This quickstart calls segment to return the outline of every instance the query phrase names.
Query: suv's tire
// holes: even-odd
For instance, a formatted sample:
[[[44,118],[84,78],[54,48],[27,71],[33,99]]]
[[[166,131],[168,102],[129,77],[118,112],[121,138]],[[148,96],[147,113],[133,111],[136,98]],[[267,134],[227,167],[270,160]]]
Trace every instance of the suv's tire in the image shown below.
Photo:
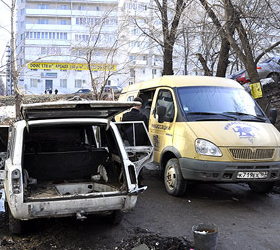
[[[23,222],[19,220],[14,218],[10,210],[9,206],[7,206],[8,220],[9,225],[9,229],[10,233],[15,234],[21,234],[23,230],[22,223]]]
[[[268,193],[273,189],[275,183],[273,182],[249,182],[248,184],[251,190],[257,193],[263,194]]]
[[[178,159],[174,158],[171,158],[167,163],[165,167],[164,176],[164,182],[166,190],[170,195],[177,196],[181,196],[185,193],[186,189],[186,182],[183,178],[180,168]]]
[[[113,225],[117,225],[120,224],[124,217],[124,213],[122,211],[118,210],[114,211],[108,216],[108,218],[111,224],[112,223]]]

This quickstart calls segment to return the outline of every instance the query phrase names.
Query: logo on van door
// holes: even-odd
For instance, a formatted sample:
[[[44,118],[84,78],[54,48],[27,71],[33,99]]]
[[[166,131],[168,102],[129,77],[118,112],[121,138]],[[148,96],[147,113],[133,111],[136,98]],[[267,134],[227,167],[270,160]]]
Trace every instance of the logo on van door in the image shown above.
[[[230,127],[232,127],[232,130],[237,134],[240,139],[248,139],[252,144],[253,142],[254,137],[255,139],[255,134],[253,133],[253,129],[258,130],[260,129],[250,124],[241,122],[230,122],[232,123],[228,123],[225,127],[225,130],[229,130]]]

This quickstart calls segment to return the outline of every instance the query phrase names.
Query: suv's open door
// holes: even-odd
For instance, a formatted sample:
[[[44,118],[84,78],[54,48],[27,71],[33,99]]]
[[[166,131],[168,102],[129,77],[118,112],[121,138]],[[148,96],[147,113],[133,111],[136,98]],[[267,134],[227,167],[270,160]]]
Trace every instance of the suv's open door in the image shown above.
[[[9,133],[9,126],[4,125],[0,125],[0,189],[3,188],[3,183],[5,176],[4,165],[5,167],[5,161],[7,158],[8,145]]]
[[[130,160],[134,163],[136,170],[137,177],[138,176],[143,166],[148,163],[153,161],[153,145],[150,138],[144,122],[140,121],[131,121],[127,122],[115,122],[119,130],[124,143],[125,149],[127,153]]]

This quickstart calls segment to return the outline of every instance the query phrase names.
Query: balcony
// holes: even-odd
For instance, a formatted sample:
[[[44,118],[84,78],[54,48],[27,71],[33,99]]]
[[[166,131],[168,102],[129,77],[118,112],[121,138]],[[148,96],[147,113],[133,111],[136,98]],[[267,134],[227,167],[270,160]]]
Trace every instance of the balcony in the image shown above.
[[[26,16],[41,17],[50,17],[48,18],[54,17],[58,17],[56,16],[63,17],[82,16],[101,17],[107,12],[101,11],[97,11],[77,10],[71,10],[51,9],[26,9]],[[114,11],[110,13],[109,12],[108,17],[117,17],[118,12]]]
[[[71,17],[71,10],[67,10],[53,9],[26,9],[26,16],[47,16],[49,17],[54,16]]]
[[[146,60],[132,60],[134,61],[129,62],[129,66],[140,67],[148,65],[148,61]]]
[[[51,24],[26,24],[26,30],[29,31],[53,31],[51,32],[59,31],[64,32],[71,31],[71,25],[67,25]]]

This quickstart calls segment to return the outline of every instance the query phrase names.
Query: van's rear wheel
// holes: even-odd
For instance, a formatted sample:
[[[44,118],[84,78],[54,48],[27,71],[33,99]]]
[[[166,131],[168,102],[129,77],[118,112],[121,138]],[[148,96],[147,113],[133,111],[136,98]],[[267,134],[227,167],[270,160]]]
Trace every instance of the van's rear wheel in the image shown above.
[[[122,211],[118,210],[117,210],[115,211],[114,211],[110,214],[108,218],[110,222],[111,223],[115,225],[116,225],[120,224],[124,217],[124,213]]]
[[[12,214],[10,210],[9,206],[7,206],[8,220],[9,225],[9,229],[10,233],[15,234],[21,234],[23,229],[22,226],[22,221],[15,219]]]
[[[174,196],[181,196],[185,193],[186,187],[186,182],[183,178],[180,168],[178,159],[174,158],[172,158],[167,162],[164,173],[164,180],[166,191],[170,194]]]
[[[251,190],[257,193],[266,194],[264,193],[269,193],[273,188],[275,183],[273,182],[249,182],[248,184]]]

